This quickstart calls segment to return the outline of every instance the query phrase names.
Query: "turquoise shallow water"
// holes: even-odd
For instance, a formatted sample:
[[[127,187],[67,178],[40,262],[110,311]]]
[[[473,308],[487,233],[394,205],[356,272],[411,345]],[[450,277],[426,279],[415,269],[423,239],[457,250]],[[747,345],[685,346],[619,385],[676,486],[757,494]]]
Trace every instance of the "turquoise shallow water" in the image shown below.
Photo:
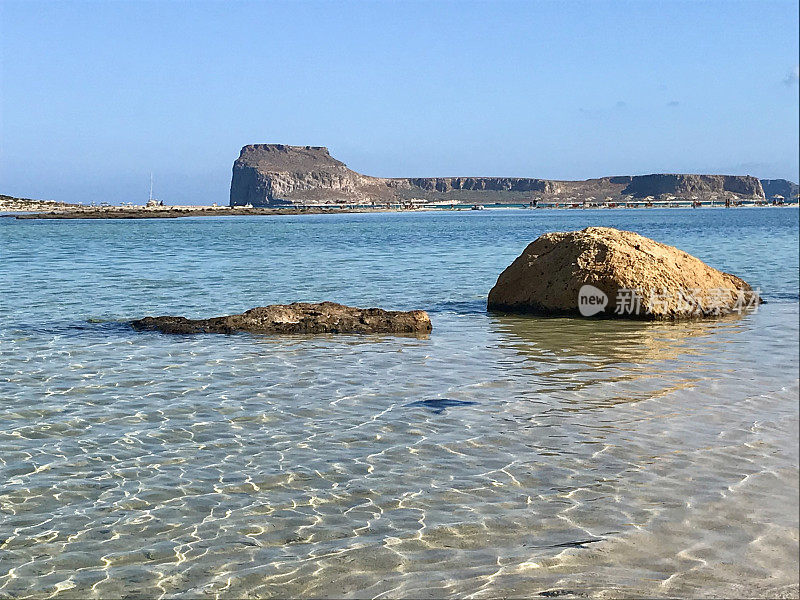
[[[120,221],[0,221],[0,596],[119,597],[138,595],[212,597],[282,596],[395,597],[585,595],[589,596],[797,595],[798,536],[798,211],[794,209],[499,211]],[[760,287],[768,303],[744,318],[710,323],[656,324],[509,317],[486,314],[485,297],[501,270],[542,232],[610,224],[679,247]],[[321,299],[395,309],[427,308],[435,328],[428,339],[380,337],[167,336],[132,332],[124,321],[150,314],[217,315],[271,303]]]

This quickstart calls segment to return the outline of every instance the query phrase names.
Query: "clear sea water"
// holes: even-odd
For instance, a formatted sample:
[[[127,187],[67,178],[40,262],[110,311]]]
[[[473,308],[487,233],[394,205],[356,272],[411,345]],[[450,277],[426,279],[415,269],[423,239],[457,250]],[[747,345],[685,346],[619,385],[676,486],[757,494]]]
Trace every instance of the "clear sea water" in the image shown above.
[[[521,210],[111,221],[0,221],[0,597],[313,597],[796,596],[798,592],[798,210],[763,208],[726,210]],[[487,315],[485,297],[502,269],[542,232],[583,228],[591,224],[625,228],[679,247],[759,287],[768,303],[744,318],[699,323],[655,324]],[[429,337],[173,336],[131,331],[125,321],[150,314],[209,316],[301,300],[429,311],[435,328]]]

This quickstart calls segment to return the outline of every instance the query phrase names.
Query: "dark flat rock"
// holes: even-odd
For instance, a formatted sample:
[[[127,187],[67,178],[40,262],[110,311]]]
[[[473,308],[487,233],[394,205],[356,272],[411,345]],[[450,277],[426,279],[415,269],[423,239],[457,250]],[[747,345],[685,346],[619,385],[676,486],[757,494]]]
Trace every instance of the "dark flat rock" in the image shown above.
[[[373,333],[417,335],[429,333],[433,328],[428,314],[423,310],[405,311],[388,311],[377,308],[362,309],[329,302],[316,303],[298,303],[257,307],[240,314],[194,320],[179,316],[147,317],[130,322],[135,330],[149,330],[175,334],[216,333],[230,334],[238,332],[273,334],[318,334],[325,333],[348,334],[366,334]]]

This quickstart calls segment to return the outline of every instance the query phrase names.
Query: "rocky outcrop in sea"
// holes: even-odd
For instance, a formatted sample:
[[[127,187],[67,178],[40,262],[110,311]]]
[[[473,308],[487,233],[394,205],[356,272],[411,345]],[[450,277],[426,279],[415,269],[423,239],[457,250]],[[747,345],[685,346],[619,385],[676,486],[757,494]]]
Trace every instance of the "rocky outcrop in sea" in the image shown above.
[[[218,333],[229,334],[240,332],[272,334],[320,334],[324,333],[343,334],[426,334],[431,332],[432,325],[428,314],[423,310],[405,311],[388,311],[377,308],[362,309],[331,302],[315,303],[295,303],[287,305],[274,305],[252,308],[245,313],[204,319],[190,319],[180,316],[145,317],[131,322],[132,328],[142,331],[150,330],[174,334]]]
[[[749,284],[738,277],[715,269],[683,251],[631,232],[604,227],[590,227],[581,231],[550,233],[543,235],[527,246],[521,255],[502,272],[488,296],[487,309],[509,312],[549,315],[574,315],[652,320],[718,317],[734,313],[742,313],[757,306],[760,300]]]

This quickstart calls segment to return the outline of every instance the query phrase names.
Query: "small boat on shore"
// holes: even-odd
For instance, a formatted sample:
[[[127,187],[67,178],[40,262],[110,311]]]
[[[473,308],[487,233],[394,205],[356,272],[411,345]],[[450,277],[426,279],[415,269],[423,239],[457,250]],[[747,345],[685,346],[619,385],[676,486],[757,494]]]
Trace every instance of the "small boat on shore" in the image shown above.
[[[476,204],[471,207],[471,210],[484,210],[485,208],[484,206],[479,204]]]
[[[149,198],[146,204],[145,203],[145,208],[152,208],[156,207],[163,206],[163,201],[160,201],[153,196],[153,175],[151,171],[150,178],[150,187]]]

